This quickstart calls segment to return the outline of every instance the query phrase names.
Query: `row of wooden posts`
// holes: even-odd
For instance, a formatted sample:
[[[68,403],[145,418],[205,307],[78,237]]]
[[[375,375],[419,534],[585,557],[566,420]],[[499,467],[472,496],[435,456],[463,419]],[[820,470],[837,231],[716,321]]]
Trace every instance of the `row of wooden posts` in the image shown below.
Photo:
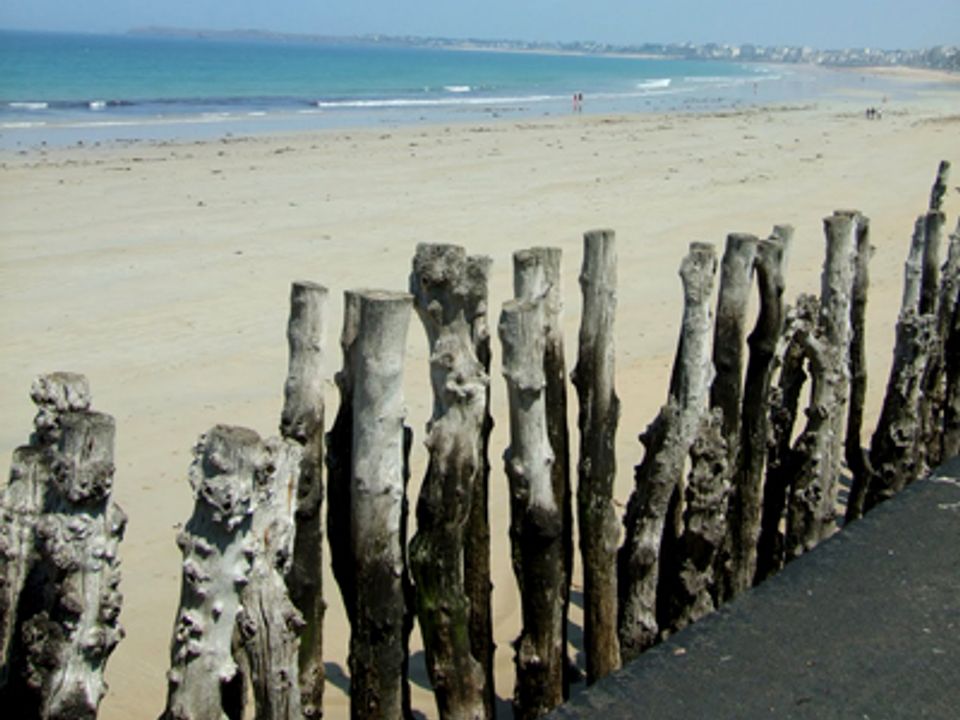
[[[576,504],[572,496],[565,362],[560,324],[560,250],[538,247],[514,254],[514,298],[503,306],[498,326],[509,405],[509,446],[503,456],[510,490],[512,561],[521,596],[522,630],[515,643],[515,718],[539,718],[567,698],[572,673],[566,634],[573,559],[574,504],[583,569],[584,641],[587,682],[593,681],[767,577],[835,531],[843,461],[852,474],[845,520],[854,519],[960,449],[960,228],[951,237],[944,267],[938,258],[946,220],[940,209],[950,165],[941,163],[928,211],[918,219],[910,250],[891,373],[879,420],[868,450],[860,442],[866,384],[864,324],[870,254],[869,220],[856,211],[839,211],[825,219],[826,253],[820,294],[784,304],[784,271],[793,230],[779,225],[768,238],[731,234],[719,265],[713,245],[693,243],[680,268],[685,306],[667,402],[641,437],[645,450],[621,526],[613,502],[619,401],[614,388],[615,240],[613,231],[587,232],[580,278],[583,300],[577,362],[571,377],[579,398]],[[452,245],[419,245],[413,261],[409,292],[355,291],[345,293],[339,409],[329,432],[324,434],[323,366],[326,289],[310,282],[293,284],[288,335],[290,354],[279,437],[264,440],[249,429],[219,425],[200,437],[189,472],[196,507],[176,540],[183,553],[181,598],[173,633],[165,719],[240,718],[250,690],[259,719],[321,717],[323,689],[322,507],[325,497],[330,559],[351,627],[349,657],[352,718],[410,718],[407,644],[416,614],[441,719],[493,718],[495,705],[488,512],[491,348],[487,288],[491,262]],[[31,392],[39,411],[29,444],[16,450],[0,508],[0,706],[24,708],[19,718],[93,718],[104,692],[103,667],[120,637],[117,548],[127,519],[112,500],[114,421],[92,409],[88,384],[80,374],[56,373],[39,377]],[[425,441],[430,457],[416,507],[416,533],[407,544],[407,461],[413,434],[404,424],[402,378],[409,314],[416,308],[429,342],[433,407]],[[754,278],[760,302],[754,328],[744,343]],[[811,388],[804,427],[794,432],[806,380]],[[720,278],[715,320],[711,302],[718,265]]]

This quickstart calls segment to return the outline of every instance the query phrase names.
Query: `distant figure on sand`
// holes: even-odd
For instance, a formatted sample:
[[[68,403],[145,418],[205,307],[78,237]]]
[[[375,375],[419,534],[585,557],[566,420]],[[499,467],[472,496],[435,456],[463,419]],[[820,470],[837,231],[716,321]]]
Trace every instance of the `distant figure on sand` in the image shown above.
[[[583,97],[582,93],[577,92],[573,94],[573,112],[580,112],[582,109],[582,103]]]

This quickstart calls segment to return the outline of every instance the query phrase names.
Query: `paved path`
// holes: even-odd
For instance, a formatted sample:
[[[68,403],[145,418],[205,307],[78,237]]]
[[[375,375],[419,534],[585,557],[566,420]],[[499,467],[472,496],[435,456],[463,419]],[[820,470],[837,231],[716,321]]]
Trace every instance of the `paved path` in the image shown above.
[[[954,458],[928,479],[916,483],[789,566],[783,572],[711,616],[644,654],[631,665],[581,694],[550,716],[556,720],[675,718],[694,720],[769,718],[851,719],[924,718],[960,719],[960,458]]]

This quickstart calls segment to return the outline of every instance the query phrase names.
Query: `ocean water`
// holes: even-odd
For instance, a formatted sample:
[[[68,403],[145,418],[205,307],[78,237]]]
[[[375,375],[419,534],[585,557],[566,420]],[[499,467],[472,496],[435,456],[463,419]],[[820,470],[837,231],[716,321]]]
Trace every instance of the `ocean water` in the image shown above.
[[[791,69],[739,63],[475,51],[457,51],[371,45],[165,37],[76,35],[0,31],[0,146],[103,140],[210,137],[219,135],[384,124],[431,123],[494,117],[570,114],[574,92],[584,94],[582,113],[684,110],[801,98],[818,92],[816,77]]]

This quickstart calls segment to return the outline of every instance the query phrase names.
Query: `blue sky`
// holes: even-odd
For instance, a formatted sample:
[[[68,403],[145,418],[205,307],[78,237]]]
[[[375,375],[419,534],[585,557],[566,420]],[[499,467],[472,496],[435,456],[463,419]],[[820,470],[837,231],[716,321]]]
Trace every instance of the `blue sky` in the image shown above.
[[[960,0],[385,0],[163,0],[157,3],[132,0],[3,0],[0,4],[0,28],[99,32],[121,32],[133,27],[149,25],[222,29],[248,28],[336,35],[376,33],[535,40],[597,40],[617,43],[666,42],[711,42],[808,45],[820,48],[850,47],[911,48],[960,43]]]

